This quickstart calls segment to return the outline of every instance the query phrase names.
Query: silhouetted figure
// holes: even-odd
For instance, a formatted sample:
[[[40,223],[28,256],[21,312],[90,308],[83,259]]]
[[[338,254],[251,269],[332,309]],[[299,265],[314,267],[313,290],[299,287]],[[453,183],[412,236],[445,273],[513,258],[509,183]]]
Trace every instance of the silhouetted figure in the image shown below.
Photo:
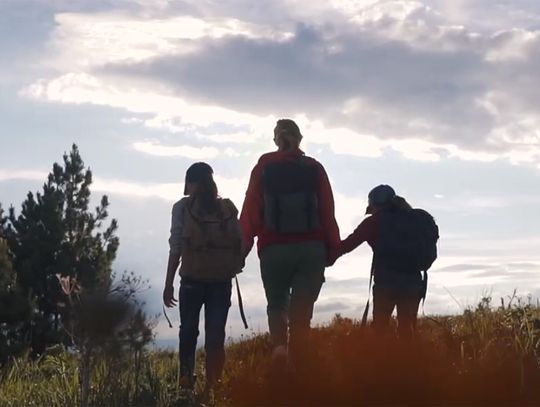
[[[289,355],[292,362],[299,362],[309,344],[308,338],[313,309],[323,283],[325,266],[330,252],[335,253],[340,242],[339,230],[334,215],[334,199],[327,175],[322,165],[314,159],[306,156],[300,148],[302,136],[296,123],[289,119],[280,119],[274,130],[274,141],[279,151],[263,154],[252,171],[240,219],[245,239],[247,256],[253,245],[254,237],[258,237],[258,249],[262,278],[266,295],[269,329],[274,348],[273,357],[274,362],[286,361]]]
[[[437,256],[438,228],[433,219],[426,211],[414,209],[388,185],[378,185],[369,194],[369,203],[365,213],[370,215],[358,226],[354,232],[340,244],[339,255],[350,252],[367,240],[373,251],[372,278],[374,279],[373,296],[373,326],[379,334],[387,331],[393,310],[397,307],[398,330],[400,338],[410,338],[415,330],[419,303],[425,296],[427,288],[427,271]]]
[[[231,301],[231,280],[243,267],[242,237],[237,216],[238,212],[231,200],[219,198],[217,187],[214,181],[212,168],[207,163],[195,163],[186,171],[184,198],[174,204],[172,211],[171,231],[169,240],[170,250],[167,273],[163,295],[164,304],[168,307],[174,307],[177,302],[174,296],[173,282],[181,257],[182,261],[179,273],[181,277],[179,296],[180,320],[179,344],[180,372],[180,384],[185,387],[192,388],[194,384],[195,354],[197,341],[200,310],[203,304],[205,309],[206,390],[210,390],[221,377],[225,358],[224,344],[226,322]]]

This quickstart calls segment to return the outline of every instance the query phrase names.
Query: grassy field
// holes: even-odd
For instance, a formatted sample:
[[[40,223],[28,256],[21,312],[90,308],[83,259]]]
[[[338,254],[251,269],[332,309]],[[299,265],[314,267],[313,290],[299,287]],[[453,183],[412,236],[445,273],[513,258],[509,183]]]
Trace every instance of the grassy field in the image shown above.
[[[270,345],[267,335],[257,335],[229,345],[223,383],[216,393],[216,404],[223,405],[491,405],[540,405],[540,311],[537,305],[527,301],[515,300],[495,306],[485,298],[476,308],[465,311],[462,315],[424,317],[420,319],[417,339],[412,343],[401,343],[392,338],[375,338],[370,329],[362,329],[358,322],[336,316],[331,324],[313,329],[309,350],[311,357],[308,363],[293,372],[273,372],[270,366]],[[115,353],[101,356],[94,361],[90,406],[176,406],[193,404],[194,400],[177,388],[177,356],[170,352],[145,352],[138,358],[128,354]],[[15,360],[0,371],[0,406],[73,406],[79,403],[77,355],[57,348],[37,361],[29,361],[26,357]],[[204,377],[204,372],[198,371],[198,377]]]

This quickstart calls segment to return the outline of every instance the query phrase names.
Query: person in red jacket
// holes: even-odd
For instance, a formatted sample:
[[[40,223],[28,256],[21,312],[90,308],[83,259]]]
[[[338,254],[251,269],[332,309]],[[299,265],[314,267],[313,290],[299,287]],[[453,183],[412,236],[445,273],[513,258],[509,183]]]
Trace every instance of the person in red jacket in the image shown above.
[[[335,219],[333,194],[326,172],[321,164],[313,158],[307,157],[300,148],[302,136],[296,123],[289,119],[280,119],[274,130],[274,141],[279,151],[264,154],[253,169],[240,218],[245,241],[247,256],[254,243],[254,237],[258,238],[258,252],[260,260],[261,274],[267,300],[267,310],[269,329],[274,348],[273,359],[287,360],[287,355],[294,364],[305,354],[314,306],[324,281],[324,271],[329,259],[334,257],[340,244],[339,228]]]

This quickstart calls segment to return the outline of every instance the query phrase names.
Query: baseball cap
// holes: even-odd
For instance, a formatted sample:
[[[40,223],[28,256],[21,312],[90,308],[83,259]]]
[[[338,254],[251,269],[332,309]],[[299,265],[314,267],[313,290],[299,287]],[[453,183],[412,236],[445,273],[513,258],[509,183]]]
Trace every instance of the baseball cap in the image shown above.
[[[370,191],[368,195],[368,206],[366,209],[366,214],[372,214],[373,207],[378,206],[383,206],[391,202],[391,201],[396,195],[394,190],[390,185],[382,184],[377,186]]]

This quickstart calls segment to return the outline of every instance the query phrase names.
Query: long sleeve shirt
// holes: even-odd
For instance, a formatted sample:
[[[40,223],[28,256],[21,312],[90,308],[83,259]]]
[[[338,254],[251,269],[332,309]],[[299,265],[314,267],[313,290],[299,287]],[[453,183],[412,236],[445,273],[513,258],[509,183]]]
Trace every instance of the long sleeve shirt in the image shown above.
[[[249,251],[254,244],[254,237],[258,237],[258,248],[259,252],[265,247],[272,244],[300,242],[314,240],[323,241],[329,250],[337,250],[340,243],[339,229],[335,217],[334,198],[328,177],[322,165],[314,159],[306,157],[319,169],[319,214],[321,226],[319,230],[304,233],[286,234],[279,234],[268,229],[264,223],[263,171],[267,163],[285,160],[294,160],[304,153],[299,150],[292,152],[273,152],[261,156],[257,164],[252,170],[248,187],[240,218],[246,247]]]
[[[173,205],[171,219],[170,236],[168,241],[170,250],[170,255],[180,258],[182,254],[182,236],[184,220],[184,208],[188,198],[184,198],[177,202]]]
[[[374,214],[364,219],[354,231],[353,233],[349,235],[346,239],[342,241],[339,247],[338,254],[339,256],[351,252],[363,243],[366,242],[373,248],[376,240],[378,220],[378,214]]]

